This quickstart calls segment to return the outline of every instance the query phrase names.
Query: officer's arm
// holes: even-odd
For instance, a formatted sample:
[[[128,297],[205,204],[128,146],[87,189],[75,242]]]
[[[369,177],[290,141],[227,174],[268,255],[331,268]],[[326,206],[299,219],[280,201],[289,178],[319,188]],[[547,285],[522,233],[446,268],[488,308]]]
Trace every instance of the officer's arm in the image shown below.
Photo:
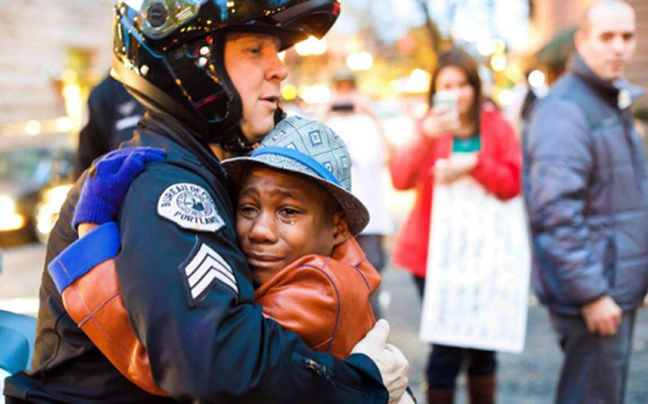
[[[120,219],[122,247],[116,262],[125,305],[138,338],[148,350],[153,376],[158,386],[180,402],[277,403],[309,402],[316,403],[386,403],[388,396],[375,365],[366,355],[353,355],[345,361],[340,361],[328,354],[312,352],[296,334],[283,331],[277,323],[263,318],[260,307],[252,303],[253,289],[247,275],[247,265],[235,242],[234,230],[227,212],[223,196],[218,196],[197,176],[188,179],[186,173],[167,165],[159,165],[140,176],[132,185],[123,204]],[[199,197],[173,184],[191,183],[210,193],[212,203]],[[199,215],[198,211],[202,212],[207,231],[201,231],[188,225]],[[215,219],[214,214],[223,220],[225,224],[214,232],[208,221]],[[213,213],[204,213],[213,208]]]

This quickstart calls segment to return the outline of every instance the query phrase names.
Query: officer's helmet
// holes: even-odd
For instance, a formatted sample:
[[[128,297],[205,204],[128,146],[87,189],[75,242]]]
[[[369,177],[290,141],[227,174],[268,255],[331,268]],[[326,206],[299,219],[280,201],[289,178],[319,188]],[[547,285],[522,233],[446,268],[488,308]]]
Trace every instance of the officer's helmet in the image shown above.
[[[113,73],[147,108],[165,112],[189,126],[202,143],[219,143],[227,147],[240,142],[239,123],[242,117],[241,100],[225,69],[224,60],[225,35],[229,31],[241,31],[265,33],[280,37],[283,50],[312,35],[320,38],[330,29],[340,12],[340,0],[121,0],[115,7],[113,42]],[[277,121],[283,112],[278,109]]]

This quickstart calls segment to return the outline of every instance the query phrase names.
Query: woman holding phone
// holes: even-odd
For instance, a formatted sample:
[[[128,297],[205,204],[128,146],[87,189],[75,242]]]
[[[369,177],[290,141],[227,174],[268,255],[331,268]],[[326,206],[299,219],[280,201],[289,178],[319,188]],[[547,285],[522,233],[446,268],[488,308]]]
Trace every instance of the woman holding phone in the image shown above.
[[[394,186],[399,190],[416,189],[417,197],[413,209],[397,235],[392,256],[394,264],[411,273],[422,299],[424,291],[433,196],[435,184],[450,184],[462,176],[470,175],[488,191],[504,201],[520,194],[521,153],[514,129],[494,104],[484,99],[476,62],[464,50],[452,49],[439,55],[437,68],[433,71],[429,95],[431,107],[425,116],[417,122],[417,136],[409,143],[395,150],[390,163],[390,170]],[[428,403],[453,403],[456,381],[464,362],[467,362],[468,395],[472,404],[494,403],[496,382],[496,352],[433,344],[427,367]]]

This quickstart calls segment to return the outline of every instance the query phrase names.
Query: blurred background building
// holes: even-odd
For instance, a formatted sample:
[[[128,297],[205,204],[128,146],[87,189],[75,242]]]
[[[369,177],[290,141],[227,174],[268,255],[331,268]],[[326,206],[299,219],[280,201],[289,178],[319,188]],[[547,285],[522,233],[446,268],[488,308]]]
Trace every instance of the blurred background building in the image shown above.
[[[0,133],[4,135],[36,135],[40,133],[78,132],[83,119],[83,105],[90,89],[110,67],[110,39],[111,13],[114,0],[88,0],[84,1],[66,0],[31,0],[19,1],[1,0],[0,5],[0,90]]]

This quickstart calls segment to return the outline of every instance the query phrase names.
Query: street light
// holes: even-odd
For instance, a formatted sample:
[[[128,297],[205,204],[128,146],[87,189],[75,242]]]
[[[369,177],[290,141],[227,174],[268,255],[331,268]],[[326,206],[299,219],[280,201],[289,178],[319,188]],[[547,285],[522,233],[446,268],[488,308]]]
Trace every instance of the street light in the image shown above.
[[[41,123],[35,120],[30,120],[26,122],[25,127],[25,132],[29,135],[34,136],[38,135],[41,131]]]
[[[309,38],[303,41],[296,44],[295,47],[296,52],[301,56],[316,55],[320,55],[325,53],[327,49],[327,43],[325,39],[318,39],[310,35]]]
[[[304,102],[311,104],[323,104],[329,102],[331,98],[331,93],[329,88],[325,85],[321,84],[316,84],[318,85],[306,86],[301,90],[300,95]]]
[[[353,71],[365,71],[371,69],[373,66],[373,56],[368,52],[364,51],[350,54],[347,58],[346,61],[347,66]]]
[[[298,91],[295,85],[289,83],[284,85],[283,85],[281,89],[281,95],[283,99],[287,101],[291,101],[295,99],[297,97]]]
[[[490,56],[495,50],[495,41],[490,38],[486,37],[484,38],[483,38],[478,41],[476,46],[479,53],[483,56]]]
[[[543,86],[544,85],[546,80],[545,75],[542,71],[538,70],[534,70],[529,74],[528,81],[531,86],[535,88],[539,88]]]
[[[498,98],[502,106],[508,106],[512,105],[515,100],[515,95],[512,90],[508,89],[504,89],[499,92]]]
[[[408,91],[412,93],[424,93],[428,91],[430,85],[431,75],[427,72],[421,69],[417,68],[411,71],[409,76]]]
[[[67,117],[61,117],[56,120],[56,127],[58,131],[63,133],[68,132],[70,131],[72,127],[72,123],[70,119]]]
[[[491,59],[490,64],[492,69],[497,72],[501,72],[505,70],[507,63],[506,56],[502,54],[494,54]]]

